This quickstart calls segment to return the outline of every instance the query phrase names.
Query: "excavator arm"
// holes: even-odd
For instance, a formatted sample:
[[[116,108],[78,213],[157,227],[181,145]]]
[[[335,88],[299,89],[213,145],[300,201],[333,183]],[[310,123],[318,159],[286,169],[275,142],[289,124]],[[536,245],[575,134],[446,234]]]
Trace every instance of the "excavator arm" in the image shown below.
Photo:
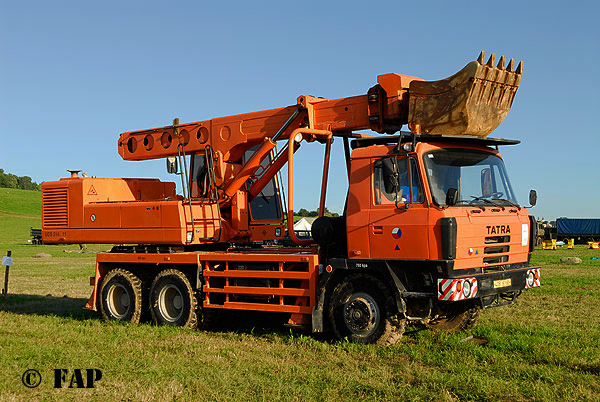
[[[353,131],[369,129],[379,133],[394,133],[407,123],[412,130],[430,134],[447,134],[487,136],[501,123],[508,113],[521,80],[523,68],[522,61],[514,70],[514,59],[505,66],[505,56],[501,57],[496,67],[494,53],[485,63],[483,51],[477,60],[469,63],[460,71],[451,77],[437,81],[425,81],[415,77],[391,73],[378,76],[378,84],[369,89],[367,94],[333,100],[308,96],[299,96],[296,105],[184,124],[122,133],[118,142],[119,154],[126,160],[146,160],[178,155],[182,145],[188,154],[202,151],[209,144],[223,162],[240,160],[248,149],[263,142],[267,138],[274,140],[286,140],[293,131],[299,127],[330,131],[336,135],[350,136]]]
[[[328,99],[309,96],[298,96],[296,105],[179,125],[177,118],[172,126],[122,133],[118,141],[120,155],[127,160],[141,160],[205,152],[209,149],[213,158],[215,185],[218,189],[219,204],[228,203],[247,181],[258,171],[263,160],[275,147],[276,141],[287,140],[294,152],[298,145],[289,137],[302,133],[309,140],[318,140],[331,146],[329,136],[358,137],[352,132],[369,129],[378,133],[396,133],[407,123],[413,133],[486,136],[498,126],[508,113],[521,80],[523,66],[521,61],[515,70],[513,59],[505,66],[504,56],[495,64],[494,53],[485,64],[483,51],[477,60],[469,63],[455,75],[439,81],[425,81],[419,78],[392,73],[378,76],[378,83],[362,95],[337,99]],[[292,153],[286,148],[249,191],[250,198],[254,198],[285,163],[291,164]],[[256,145],[256,151],[247,161],[243,160],[245,153]],[[320,203],[324,202],[324,188]]]

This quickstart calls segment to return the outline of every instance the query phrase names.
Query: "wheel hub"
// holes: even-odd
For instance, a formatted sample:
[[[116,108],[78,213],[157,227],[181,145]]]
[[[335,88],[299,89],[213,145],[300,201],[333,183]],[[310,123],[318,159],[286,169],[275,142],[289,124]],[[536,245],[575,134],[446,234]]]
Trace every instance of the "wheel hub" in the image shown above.
[[[158,298],[158,305],[160,313],[167,322],[174,323],[180,319],[183,314],[184,301],[181,291],[175,286],[171,284],[168,284],[161,289]]]
[[[129,313],[131,296],[127,288],[120,284],[115,284],[109,288],[107,299],[107,306],[109,311],[111,315],[117,319],[122,319]]]
[[[371,295],[364,293],[356,293],[351,296],[344,306],[344,321],[349,330],[356,335],[363,336],[368,336],[375,330],[381,318],[379,310],[376,302]]]
[[[124,293],[121,297],[121,303],[124,307],[128,307],[130,303],[128,294],[126,293]]]
[[[179,295],[178,295],[173,298],[173,305],[175,308],[175,309],[179,310],[181,309],[183,304],[182,297]]]

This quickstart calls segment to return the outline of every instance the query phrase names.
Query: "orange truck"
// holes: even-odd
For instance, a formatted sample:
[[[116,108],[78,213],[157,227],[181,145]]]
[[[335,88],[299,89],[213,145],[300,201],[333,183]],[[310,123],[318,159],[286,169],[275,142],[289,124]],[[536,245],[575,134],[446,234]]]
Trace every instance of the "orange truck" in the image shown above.
[[[175,183],[146,179],[88,177],[72,170],[71,177],[43,183],[43,242],[47,244],[84,243],[114,244],[112,251],[98,254],[88,309],[100,311],[106,319],[137,322],[149,316],[155,324],[205,328],[218,311],[226,309],[288,313],[288,324],[360,343],[394,344],[401,337],[407,322],[419,323],[433,329],[456,331],[474,327],[483,309],[511,304],[523,290],[540,286],[540,268],[529,266],[536,230],[536,221],[516,199],[497,147],[520,142],[487,137],[508,114],[521,80],[523,65],[491,55],[486,63],[483,53],[450,78],[429,82],[407,75],[385,74],[364,95],[335,99],[299,96],[293,106],[182,124],[177,119],[169,126],[120,134],[117,148],[124,161],[166,158],[167,172],[180,175],[183,194],[177,195]],[[320,189],[320,216],[312,225],[312,239],[298,239],[293,229],[294,203],[294,155],[305,141],[324,145],[323,173]],[[343,141],[349,186],[342,217],[324,216],[331,148],[335,136]],[[286,237],[286,228],[296,247],[266,246]],[[285,199],[281,169],[287,166],[287,203]],[[537,197],[533,189],[528,200],[532,207]]]

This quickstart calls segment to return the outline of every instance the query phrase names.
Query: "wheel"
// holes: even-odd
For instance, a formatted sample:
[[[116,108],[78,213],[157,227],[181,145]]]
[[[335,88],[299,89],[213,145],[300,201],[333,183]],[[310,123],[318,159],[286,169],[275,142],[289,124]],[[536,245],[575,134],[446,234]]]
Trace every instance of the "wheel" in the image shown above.
[[[153,281],[150,291],[150,309],[153,322],[158,325],[165,325],[180,326],[190,328],[195,328],[198,326],[199,306],[195,291],[192,287],[189,278],[182,272],[175,269],[168,269],[160,272]]]
[[[450,304],[446,304],[441,315],[425,324],[429,329],[451,332],[457,332],[469,330],[475,327],[480,318],[481,309],[462,303],[452,303]]]
[[[123,269],[118,268],[112,270],[103,278],[100,290],[101,300],[101,313],[106,320],[128,321],[135,323],[140,323],[143,310],[143,302],[142,282],[135,274]]]
[[[328,309],[328,318],[334,334],[337,339],[347,339],[352,342],[370,344],[394,345],[402,336],[406,323],[404,319],[399,317],[396,311],[395,303],[392,295],[382,282],[369,275],[360,274],[350,276],[335,287],[331,294]]]

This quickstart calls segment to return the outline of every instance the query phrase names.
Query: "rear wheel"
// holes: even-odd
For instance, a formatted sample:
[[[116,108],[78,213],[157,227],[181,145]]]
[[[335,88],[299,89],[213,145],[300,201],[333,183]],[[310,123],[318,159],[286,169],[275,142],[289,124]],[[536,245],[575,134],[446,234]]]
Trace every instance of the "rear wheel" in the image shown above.
[[[158,325],[167,325],[180,326],[190,328],[196,328],[198,324],[199,309],[196,294],[188,278],[183,272],[173,269],[168,269],[160,272],[153,281],[150,291],[150,308],[153,322]]]
[[[329,302],[328,315],[335,337],[339,339],[347,339],[352,342],[370,344],[378,344],[391,345],[396,343],[402,336],[405,327],[406,321],[398,316],[393,298],[383,283],[372,276],[360,274],[348,277],[344,281],[337,285],[333,291]]]
[[[475,327],[478,321],[479,321],[481,309],[470,305],[453,303],[445,306],[442,314],[425,325],[430,329],[451,332],[457,332],[469,330]]]
[[[106,320],[128,321],[135,323],[139,323],[142,315],[142,282],[135,274],[123,269],[118,268],[110,271],[103,279],[100,291],[101,299],[101,313]]]

